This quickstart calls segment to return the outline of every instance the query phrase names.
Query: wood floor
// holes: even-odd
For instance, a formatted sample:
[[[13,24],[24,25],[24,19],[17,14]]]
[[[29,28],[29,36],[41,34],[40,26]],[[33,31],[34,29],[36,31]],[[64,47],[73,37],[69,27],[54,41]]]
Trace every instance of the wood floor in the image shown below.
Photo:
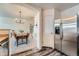
[[[65,56],[51,48],[45,47],[44,47],[40,50],[33,50],[35,49],[31,50],[25,52],[12,55],[13,56]]]

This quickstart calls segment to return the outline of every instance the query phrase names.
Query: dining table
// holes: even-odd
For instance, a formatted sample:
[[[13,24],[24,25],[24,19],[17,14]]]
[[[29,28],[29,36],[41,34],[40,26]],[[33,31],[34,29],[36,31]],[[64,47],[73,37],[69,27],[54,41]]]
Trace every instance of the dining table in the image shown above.
[[[29,33],[20,33],[22,34],[16,35],[17,46],[23,44],[27,44],[28,42]],[[19,41],[20,39],[22,43],[19,44]],[[26,41],[23,41],[24,40]]]

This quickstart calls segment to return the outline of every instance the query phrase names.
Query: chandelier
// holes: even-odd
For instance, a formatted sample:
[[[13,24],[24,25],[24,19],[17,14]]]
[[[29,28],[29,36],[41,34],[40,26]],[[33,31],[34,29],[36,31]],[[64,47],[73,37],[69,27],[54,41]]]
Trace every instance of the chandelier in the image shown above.
[[[20,9],[19,14],[19,18],[16,18],[16,23],[22,24],[26,21],[22,18],[22,11]]]

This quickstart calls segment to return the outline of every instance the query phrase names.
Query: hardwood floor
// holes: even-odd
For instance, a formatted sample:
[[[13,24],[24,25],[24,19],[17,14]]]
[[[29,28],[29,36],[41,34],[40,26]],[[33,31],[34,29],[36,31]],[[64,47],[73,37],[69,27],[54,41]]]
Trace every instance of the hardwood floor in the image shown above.
[[[45,47],[44,47],[40,50],[33,50],[35,49],[27,51],[22,53],[12,55],[15,56],[65,56],[51,48]]]

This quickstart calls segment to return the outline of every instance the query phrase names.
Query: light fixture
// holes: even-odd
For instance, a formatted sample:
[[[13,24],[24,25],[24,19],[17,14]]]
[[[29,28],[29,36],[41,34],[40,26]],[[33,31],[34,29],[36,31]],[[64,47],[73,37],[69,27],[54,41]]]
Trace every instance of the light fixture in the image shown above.
[[[16,23],[18,23],[22,24],[26,21],[22,18],[22,11],[20,9],[19,14],[19,18],[16,18]]]

